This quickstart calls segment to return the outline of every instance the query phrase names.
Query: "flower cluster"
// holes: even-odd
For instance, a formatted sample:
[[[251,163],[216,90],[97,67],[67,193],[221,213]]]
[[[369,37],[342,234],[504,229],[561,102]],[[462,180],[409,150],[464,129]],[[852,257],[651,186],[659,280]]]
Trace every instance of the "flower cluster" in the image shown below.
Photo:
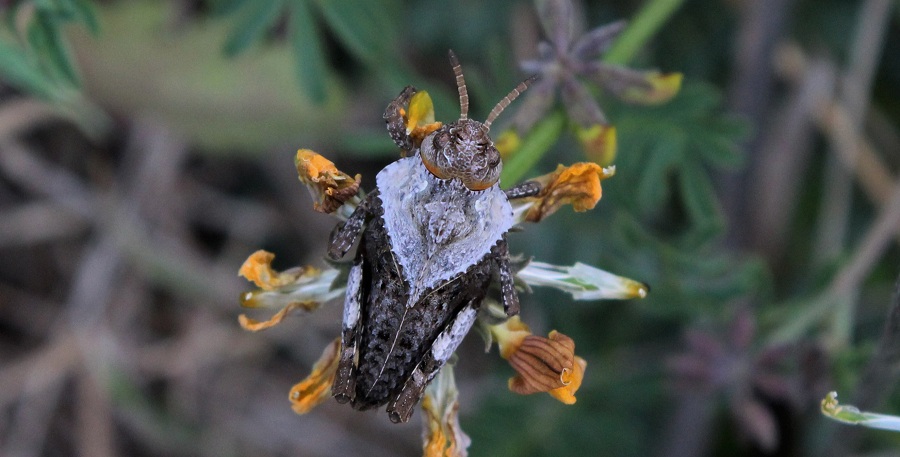
[[[555,330],[545,337],[535,335],[516,317],[507,319],[494,301],[488,299],[478,320],[490,344],[496,340],[502,355],[518,373],[509,382],[509,390],[522,395],[546,392],[566,404],[572,404],[585,372],[586,360],[576,356],[574,340]],[[272,268],[273,254],[260,250],[249,257],[240,270],[240,274],[256,284],[259,289],[242,294],[241,303],[243,307],[278,309],[273,317],[260,323],[241,314],[239,321],[243,328],[252,331],[263,330],[279,323],[290,313],[297,310],[310,311],[343,294],[346,286],[337,278],[345,278],[338,265],[330,265],[320,269],[311,267],[293,268],[280,273]],[[604,168],[592,163],[581,163],[568,167],[561,166],[555,171],[535,179],[543,189],[536,196],[514,200],[513,207],[516,222],[537,222],[558,210],[562,205],[571,204],[575,211],[592,209],[601,196],[601,181],[614,175],[614,167]],[[537,262],[524,262],[514,267],[517,281],[526,286],[549,286],[568,292],[577,300],[644,297],[648,291],[645,285],[581,263],[566,267]],[[470,440],[459,426],[457,393],[451,364],[446,364],[427,389],[421,405],[424,411],[424,451],[426,456],[464,456]],[[310,150],[300,149],[295,160],[300,179],[313,197],[315,209],[345,219],[365,196],[359,185],[360,178],[339,171],[330,161]],[[291,389],[289,398],[295,412],[302,415],[329,398],[340,356],[340,337],[326,347],[309,376]],[[419,91],[402,113],[410,136],[418,142],[441,124],[435,121],[431,99],[425,91]]]

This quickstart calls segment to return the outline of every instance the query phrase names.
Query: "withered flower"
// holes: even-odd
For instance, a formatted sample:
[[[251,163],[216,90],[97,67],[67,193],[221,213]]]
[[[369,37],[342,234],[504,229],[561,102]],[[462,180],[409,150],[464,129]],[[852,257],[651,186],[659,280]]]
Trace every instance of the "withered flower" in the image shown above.
[[[584,33],[576,29],[577,23],[574,19],[574,8],[570,0],[536,0],[537,12],[547,40],[539,43],[536,59],[520,62],[525,73],[541,75],[539,81],[529,90],[514,120],[516,135],[524,135],[552,108],[558,91],[569,118],[573,121],[577,137],[591,160],[604,166],[614,161],[616,149],[615,129],[611,125],[585,82],[595,83],[628,103],[656,104],[668,101],[679,91],[682,79],[681,73],[662,74],[657,71],[640,71],[601,61],[602,57],[625,26],[625,22],[621,21],[598,27]],[[505,147],[511,140],[507,133]]]
[[[554,330],[550,332],[546,338],[533,335],[528,327],[516,316],[499,325],[491,326],[491,335],[498,343],[502,355],[518,373],[507,382],[510,390],[521,395],[527,395],[540,392],[546,392],[565,404],[574,404],[576,400],[575,395],[583,379],[586,361],[575,355],[575,344],[571,338]]]
[[[524,211],[522,219],[531,222],[537,222],[558,210],[562,205],[571,204],[575,211],[582,212],[593,208],[602,196],[601,181],[615,175],[615,167],[603,168],[596,164],[588,162],[581,162],[568,167],[559,165],[556,171],[533,179],[541,184],[541,192],[535,196],[516,203],[516,212]]]
[[[260,289],[243,293],[240,298],[241,306],[247,308],[259,308],[280,309],[274,316],[265,321],[256,321],[243,314],[239,315],[239,323],[245,330],[256,331],[263,330],[278,324],[291,312],[298,309],[312,311],[318,308],[320,304],[338,296],[342,291],[332,289],[332,285],[339,271],[332,269],[322,270],[312,267],[295,267],[280,273],[270,267],[275,255],[260,249],[252,254],[240,268],[239,275],[255,283]]]
[[[427,388],[422,403],[422,408],[425,414],[423,422],[423,457],[466,457],[466,450],[471,442],[470,438],[465,434],[460,426],[458,416],[459,409],[458,394],[453,373],[453,365],[448,363],[442,369]]]
[[[317,153],[308,149],[299,149],[295,159],[295,165],[297,169],[300,181],[304,183],[309,191],[314,201],[314,210],[324,213],[332,213],[339,209],[346,201],[358,196],[361,176],[352,177],[338,170],[333,163]]]
[[[293,386],[289,394],[289,399],[292,405],[292,409],[298,414],[304,414],[331,397],[331,387],[334,381],[340,358],[340,337],[327,346],[318,360],[313,366],[311,374],[307,378]]]

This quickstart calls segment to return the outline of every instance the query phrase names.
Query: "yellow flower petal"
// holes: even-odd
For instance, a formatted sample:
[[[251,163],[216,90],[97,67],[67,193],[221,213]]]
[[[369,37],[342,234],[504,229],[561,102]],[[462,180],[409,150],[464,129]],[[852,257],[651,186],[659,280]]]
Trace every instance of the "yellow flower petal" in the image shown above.
[[[300,180],[306,185],[314,201],[314,210],[325,213],[332,213],[342,206],[344,202],[358,195],[361,176],[352,177],[338,170],[333,163],[317,153],[308,149],[301,149],[296,153],[295,164]]]
[[[340,337],[327,346],[318,360],[314,365],[310,375],[291,389],[289,395],[289,399],[292,404],[292,409],[298,414],[305,414],[319,404],[331,397],[331,388],[334,381],[340,358]]]
[[[580,142],[585,153],[590,160],[602,166],[610,165],[615,159],[617,150],[616,130],[615,127],[601,124],[596,124],[591,127],[587,128],[576,127],[576,135]]]
[[[402,111],[401,113],[405,121],[408,135],[412,138],[415,145],[419,146],[425,137],[442,126],[442,122],[436,122],[434,114],[433,103],[429,95],[426,91],[419,91],[414,94],[410,100],[408,108],[408,112]]]
[[[508,129],[500,134],[494,143],[501,155],[501,158],[505,160],[517,151],[521,145],[521,138],[514,129]]]
[[[683,78],[681,73],[662,74],[657,71],[651,71],[644,74],[644,80],[647,85],[634,85],[630,86],[622,92],[621,97],[623,100],[628,102],[648,105],[665,103],[675,96],[680,90]]]
[[[574,210],[579,212],[588,210],[593,208],[602,196],[602,190],[600,181],[614,175],[614,167],[603,168],[593,163],[581,162],[568,167],[559,166],[555,172],[536,178],[542,187],[541,192],[536,196],[528,200],[535,203],[528,210],[524,220],[532,222],[537,222],[558,210],[563,204],[572,204]]]

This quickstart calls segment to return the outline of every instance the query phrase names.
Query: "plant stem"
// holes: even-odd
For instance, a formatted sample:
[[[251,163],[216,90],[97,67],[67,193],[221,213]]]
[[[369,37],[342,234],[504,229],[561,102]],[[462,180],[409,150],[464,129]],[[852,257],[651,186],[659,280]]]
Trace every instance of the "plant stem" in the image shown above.
[[[555,144],[562,132],[565,122],[565,116],[558,110],[548,115],[533,127],[524,140],[520,149],[513,154],[504,164],[500,180],[501,184],[509,186],[519,182],[525,174],[529,172],[545,153]]]
[[[639,50],[661,27],[671,16],[677,8],[683,4],[684,0],[650,0],[637,14],[615,41],[610,49],[603,57],[605,63],[623,65],[632,60]]]

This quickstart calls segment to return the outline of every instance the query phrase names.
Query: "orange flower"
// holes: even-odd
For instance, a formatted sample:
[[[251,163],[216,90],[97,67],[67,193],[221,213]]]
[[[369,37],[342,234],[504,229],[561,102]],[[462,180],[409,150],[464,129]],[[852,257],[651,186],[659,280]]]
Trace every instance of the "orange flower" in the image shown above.
[[[361,176],[352,177],[338,170],[333,163],[317,153],[308,149],[299,149],[294,162],[300,179],[307,187],[314,201],[314,210],[325,213],[332,213],[342,206],[346,201],[358,195]]]
[[[491,327],[491,335],[497,340],[501,354],[516,371],[517,375],[509,379],[508,386],[511,391],[523,395],[527,395],[540,392],[547,392],[558,400],[566,404],[576,403],[575,395],[582,382],[587,361],[574,355],[575,345],[571,338],[554,330],[550,332],[547,338],[533,335],[525,324],[516,316],[501,324]]]
[[[565,204],[572,204],[574,210],[580,212],[592,209],[602,196],[601,181],[614,175],[615,171],[614,167],[603,168],[594,163],[581,162],[568,167],[560,165],[555,172],[533,179],[541,184],[542,188],[540,194],[525,201],[531,205],[523,219],[532,222],[537,222],[552,214]]]
[[[331,397],[331,388],[334,381],[340,358],[340,337],[327,346],[320,357],[314,365],[310,375],[291,389],[289,395],[293,410],[298,414],[305,414],[321,403]]]
[[[436,122],[433,107],[433,103],[429,95],[426,91],[419,91],[414,94],[410,100],[408,107],[408,112],[401,109],[401,114],[407,127],[407,133],[412,139],[415,145],[419,146],[425,137],[442,126],[442,122]]]

